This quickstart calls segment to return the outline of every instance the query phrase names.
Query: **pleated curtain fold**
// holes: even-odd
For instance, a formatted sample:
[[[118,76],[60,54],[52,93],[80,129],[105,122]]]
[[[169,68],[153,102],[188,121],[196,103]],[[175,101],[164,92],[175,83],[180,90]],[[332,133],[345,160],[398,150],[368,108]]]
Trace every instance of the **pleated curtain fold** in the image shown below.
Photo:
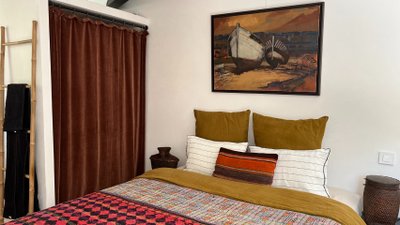
[[[87,18],[83,18],[63,11],[55,7],[50,7],[50,23],[53,113],[56,203],[65,201],[127,181],[144,172],[144,141],[145,119],[145,60],[147,31],[139,31],[129,28],[113,25]]]

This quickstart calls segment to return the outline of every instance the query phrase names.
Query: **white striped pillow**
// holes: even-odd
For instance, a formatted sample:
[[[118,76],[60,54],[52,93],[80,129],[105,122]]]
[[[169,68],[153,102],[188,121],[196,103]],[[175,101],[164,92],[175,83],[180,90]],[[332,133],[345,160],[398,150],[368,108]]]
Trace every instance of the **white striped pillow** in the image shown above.
[[[308,192],[327,197],[329,197],[327,186],[327,166],[330,153],[330,149],[302,150],[291,150],[277,149],[279,150],[258,147],[256,146],[250,146],[250,152],[255,153],[278,154],[278,160],[274,174],[272,186],[291,189]]]
[[[185,170],[200,173],[207,175],[212,175],[214,171],[217,158],[221,147],[240,152],[246,152],[248,144],[247,142],[240,143],[211,141],[194,136],[188,136],[187,143],[187,151],[188,157]]]

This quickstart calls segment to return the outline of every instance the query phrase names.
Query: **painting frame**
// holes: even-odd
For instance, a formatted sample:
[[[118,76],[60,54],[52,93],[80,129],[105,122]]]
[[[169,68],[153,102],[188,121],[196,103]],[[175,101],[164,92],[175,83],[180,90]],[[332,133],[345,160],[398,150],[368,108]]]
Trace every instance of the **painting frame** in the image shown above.
[[[245,93],[299,95],[320,95],[323,35],[324,15],[324,2],[312,3],[288,6],[237,12],[211,15],[211,80],[212,92]],[[230,71],[224,68],[231,68],[231,70],[238,70],[239,66],[250,65],[234,61],[239,58],[239,42],[237,45],[235,54],[232,38],[233,34],[241,28],[239,22],[234,30],[226,38],[227,34],[216,34],[223,29],[217,30],[219,24],[223,24],[223,21],[231,18],[246,17],[251,17],[255,15],[279,15],[279,12],[283,13],[288,12],[312,9],[317,7],[318,11],[314,13],[317,17],[317,28],[314,20],[309,20],[313,24],[313,28],[318,30],[310,32],[304,32],[307,35],[313,35],[310,47],[308,52],[300,47],[292,50],[295,56],[291,58],[290,53],[291,49],[286,47],[289,57],[282,57],[277,53],[278,47],[274,52],[274,47],[280,39],[274,39],[274,32],[269,32],[267,36],[272,34],[272,43],[268,40],[269,44],[263,44],[264,58],[259,67],[256,67],[258,74],[263,74],[261,67],[265,64],[264,74],[271,74],[273,70],[274,62],[274,54],[277,55],[276,59],[281,59],[280,63],[286,60],[286,64],[278,65],[282,67],[281,78],[284,75],[295,77],[287,80],[270,82],[265,86],[255,88],[257,89],[225,88],[221,88],[218,86],[224,86],[226,81],[220,78],[222,73],[227,73],[227,77],[231,76],[236,81],[244,73],[236,72],[230,74]],[[292,36],[296,34],[301,36],[302,32],[293,31],[288,31],[284,32]],[[225,41],[228,46],[225,50],[217,45]],[[302,68],[302,61],[311,61],[310,65],[304,65],[306,69]],[[300,86],[294,86],[298,83],[306,87],[312,87],[310,90]],[[267,50],[270,57],[268,62],[265,62],[267,58]],[[218,62],[225,59],[225,63]],[[259,33],[263,34],[262,32],[254,33],[255,36]],[[285,45],[285,39],[281,42]],[[250,37],[254,34],[249,30],[251,34]],[[290,44],[286,39],[286,43]],[[257,61],[261,57],[258,56]],[[268,65],[270,70],[268,73]],[[218,71],[223,69],[223,72]],[[258,82],[257,79],[254,83]],[[273,74],[279,77],[279,75]]]

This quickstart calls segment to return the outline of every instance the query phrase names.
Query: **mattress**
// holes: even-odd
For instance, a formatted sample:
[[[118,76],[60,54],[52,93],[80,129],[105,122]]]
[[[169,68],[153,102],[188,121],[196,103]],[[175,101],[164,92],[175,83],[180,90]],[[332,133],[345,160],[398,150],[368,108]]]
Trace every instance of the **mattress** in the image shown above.
[[[344,204],[345,204],[351,208],[357,213],[360,215],[362,214],[362,202],[361,197],[359,194],[347,191],[343,189],[335,187],[329,187],[328,185],[328,191],[330,194],[330,198],[331,198]],[[178,169],[183,170],[187,167],[184,166],[180,166],[182,167],[178,167]],[[399,216],[400,218],[400,213]]]
[[[21,218],[7,224],[315,224],[326,225],[349,224],[353,225],[360,224],[365,224],[353,210],[345,205],[331,199],[307,193],[290,190],[272,188],[264,185],[255,185],[231,181],[174,169],[156,169],[148,172],[142,176],[128,182],[66,202]]]
[[[329,193],[330,193],[330,197],[335,200],[343,203],[347,205],[360,215],[361,215],[362,209],[362,205],[361,196],[358,194],[347,191],[340,188],[332,187],[328,187]]]

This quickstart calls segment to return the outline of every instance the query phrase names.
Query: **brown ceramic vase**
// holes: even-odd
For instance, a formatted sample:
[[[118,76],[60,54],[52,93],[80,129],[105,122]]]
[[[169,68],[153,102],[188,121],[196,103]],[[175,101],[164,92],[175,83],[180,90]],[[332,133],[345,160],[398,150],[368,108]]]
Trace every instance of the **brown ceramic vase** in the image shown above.
[[[150,158],[152,167],[152,169],[160,168],[164,167],[171,168],[177,168],[177,166],[179,159],[170,153],[171,148],[169,147],[158,147],[159,154],[152,155]]]

